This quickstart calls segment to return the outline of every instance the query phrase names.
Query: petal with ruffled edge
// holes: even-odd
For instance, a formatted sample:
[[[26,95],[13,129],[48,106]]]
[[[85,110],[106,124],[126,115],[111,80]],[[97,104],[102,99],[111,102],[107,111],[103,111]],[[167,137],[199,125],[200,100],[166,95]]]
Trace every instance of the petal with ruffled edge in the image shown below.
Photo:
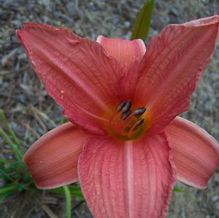
[[[38,140],[29,148],[24,157],[24,161],[27,165],[30,172],[35,182],[37,187],[43,189],[48,189],[57,187],[72,183],[77,181],[77,166],[78,158],[87,139],[87,137],[84,132],[83,132],[71,123],[66,123],[50,131]]]
[[[105,121],[101,118],[102,114],[108,111],[109,107],[116,98],[116,94],[118,79],[122,74],[119,66],[115,60],[108,57],[100,44],[90,40],[81,38],[76,35],[67,29],[53,27],[48,25],[28,23],[23,25],[22,29],[17,30],[17,35],[23,45],[36,72],[44,82],[48,92],[55,100],[59,104],[64,107],[64,112],[70,120],[84,128],[88,129],[96,133],[102,133],[101,122]]]
[[[122,143],[104,138],[93,138],[87,143],[79,159],[78,168],[79,166],[79,180],[87,203],[93,214],[97,218],[116,218],[120,217],[133,218],[143,218],[147,217],[160,218],[165,216],[166,211],[173,185],[175,181],[175,176],[171,152],[164,134],[134,142],[130,141]]]
[[[108,54],[117,60],[119,65],[124,69],[124,73],[127,73],[133,66],[134,65],[139,64],[143,57],[145,53],[146,49],[144,42],[140,39],[133,40],[129,40],[116,38],[108,38],[101,35],[97,37],[97,42],[98,42],[102,45]]]
[[[139,72],[138,83],[134,88],[136,89],[135,100],[141,104],[145,104],[147,109],[146,119],[148,120],[148,125],[152,127],[151,131],[158,132],[179,114],[188,109],[190,97],[196,86],[196,83],[209,61],[214,51],[217,39],[217,34],[219,26],[219,16],[214,16],[179,25],[169,25],[163,29],[159,35],[151,40],[147,47],[147,51],[137,71]],[[130,75],[128,80],[131,80]]]
[[[173,152],[174,162],[176,166],[177,172],[177,178],[181,181],[189,185],[194,186],[198,188],[206,188],[209,178],[215,173],[216,169],[219,165],[219,145],[215,139],[204,130],[195,124],[189,121],[179,117],[177,117],[165,128],[165,132],[167,136],[169,142],[173,148]]]

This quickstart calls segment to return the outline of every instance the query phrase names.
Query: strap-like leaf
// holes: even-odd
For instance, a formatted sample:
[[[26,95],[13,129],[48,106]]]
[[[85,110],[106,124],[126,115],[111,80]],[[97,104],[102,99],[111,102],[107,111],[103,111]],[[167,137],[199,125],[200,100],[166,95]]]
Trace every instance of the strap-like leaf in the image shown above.
[[[139,39],[146,40],[148,36],[150,28],[152,14],[154,6],[154,4],[155,0],[147,0],[143,7],[142,8],[139,12],[136,19],[132,33],[131,39]]]

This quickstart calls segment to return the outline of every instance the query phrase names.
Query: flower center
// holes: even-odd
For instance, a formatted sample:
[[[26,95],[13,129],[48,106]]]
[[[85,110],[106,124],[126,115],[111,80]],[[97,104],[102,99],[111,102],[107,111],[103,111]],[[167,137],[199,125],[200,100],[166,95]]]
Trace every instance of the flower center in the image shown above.
[[[144,107],[139,107],[132,110],[132,102],[129,100],[120,103],[117,108],[115,112],[111,117],[109,121],[110,127],[109,129],[111,134],[118,139],[123,140],[131,140],[139,138],[144,133],[146,129],[146,125],[144,115],[146,108]]]

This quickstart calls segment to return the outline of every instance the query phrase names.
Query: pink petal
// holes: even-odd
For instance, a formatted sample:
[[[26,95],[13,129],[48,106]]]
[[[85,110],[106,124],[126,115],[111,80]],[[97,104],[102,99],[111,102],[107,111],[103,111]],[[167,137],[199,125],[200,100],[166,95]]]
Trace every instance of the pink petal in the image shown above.
[[[83,146],[86,141],[86,136],[81,130],[69,123],[60,126],[50,131],[33,144],[25,154],[24,159],[35,182],[37,187],[43,189],[48,189],[57,187],[75,182],[77,179],[77,166],[78,158],[81,152]]]
[[[109,110],[109,105],[116,99],[115,95],[118,78],[120,77],[121,71],[116,61],[106,55],[102,47],[98,43],[85,39],[79,37],[67,29],[61,28],[56,28],[48,25],[38,24],[33,24],[29,23],[24,25],[22,29],[17,31],[17,35],[25,48],[29,58],[35,70],[43,81],[49,94],[55,99],[57,103],[64,107],[65,111],[64,111],[68,118],[79,125],[92,131],[100,133],[102,131],[100,127],[100,122],[105,122],[100,116]]]
[[[177,175],[179,180],[193,186],[200,188],[205,188],[207,185],[209,179],[215,172],[219,164],[219,145],[215,139],[200,127],[189,121],[179,117],[178,117],[165,128],[165,133],[167,134],[169,143],[173,146],[173,152],[174,162],[176,166],[177,170]]]
[[[147,217],[160,218],[165,216],[166,211],[173,185],[175,181],[175,175],[172,166],[172,158],[168,144],[164,135],[158,135],[136,142],[128,141],[123,143],[114,141],[104,138],[93,138],[85,147],[79,159],[79,180],[88,205],[92,212],[95,218],[143,218]]]
[[[135,63],[135,65],[139,63],[142,59],[145,53],[146,49],[144,42],[140,39],[134,40],[128,40],[116,38],[108,38],[101,35],[102,36],[98,36],[97,41],[98,42],[102,45],[109,55],[116,59],[121,66],[124,70],[124,72],[128,72],[133,66]]]
[[[170,122],[177,115],[188,109],[190,97],[196,86],[196,83],[206,67],[214,51],[217,38],[217,34],[219,26],[219,15],[179,25],[169,25],[161,31],[161,33],[150,41],[145,55],[137,71],[141,73],[138,79],[138,86],[135,85],[136,93],[136,101],[146,105],[148,113],[147,112],[148,125],[153,126],[153,130],[156,132],[160,130]]]

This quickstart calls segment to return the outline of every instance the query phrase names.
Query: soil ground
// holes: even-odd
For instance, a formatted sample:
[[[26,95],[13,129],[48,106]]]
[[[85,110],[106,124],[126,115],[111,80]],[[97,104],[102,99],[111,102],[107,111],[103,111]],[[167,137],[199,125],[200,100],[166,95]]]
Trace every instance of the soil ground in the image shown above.
[[[94,39],[101,33],[108,36],[129,38],[132,25],[137,12],[143,4],[144,0],[122,0],[118,1],[94,0],[90,1],[86,0],[0,0],[0,108],[4,110],[9,120],[10,124],[16,133],[23,141],[24,148],[27,149],[29,145],[46,132],[61,122],[61,110],[47,94],[43,86],[32,70],[22,49],[15,36],[15,30],[19,28],[23,22],[27,22],[31,21],[52,24],[58,26],[65,26],[70,28],[80,35]],[[203,127],[219,141],[219,46],[212,61],[201,80],[197,89],[193,96],[191,110],[183,115],[185,117],[189,119]],[[211,180],[206,190],[199,190],[180,184],[183,192],[174,192],[168,215],[169,218],[215,218],[219,217],[219,171]],[[167,23],[180,23],[202,17],[219,13],[219,4],[218,0],[165,0],[157,0],[153,17],[152,28],[151,34],[157,34]],[[40,195],[14,196],[5,203],[0,205],[0,218],[34,218],[63,217],[62,213],[63,209],[63,201],[53,196],[40,194]],[[77,206],[76,204],[81,203],[77,201],[74,202],[76,206],[73,217],[92,218],[84,202]],[[4,144],[0,137],[0,151]]]

